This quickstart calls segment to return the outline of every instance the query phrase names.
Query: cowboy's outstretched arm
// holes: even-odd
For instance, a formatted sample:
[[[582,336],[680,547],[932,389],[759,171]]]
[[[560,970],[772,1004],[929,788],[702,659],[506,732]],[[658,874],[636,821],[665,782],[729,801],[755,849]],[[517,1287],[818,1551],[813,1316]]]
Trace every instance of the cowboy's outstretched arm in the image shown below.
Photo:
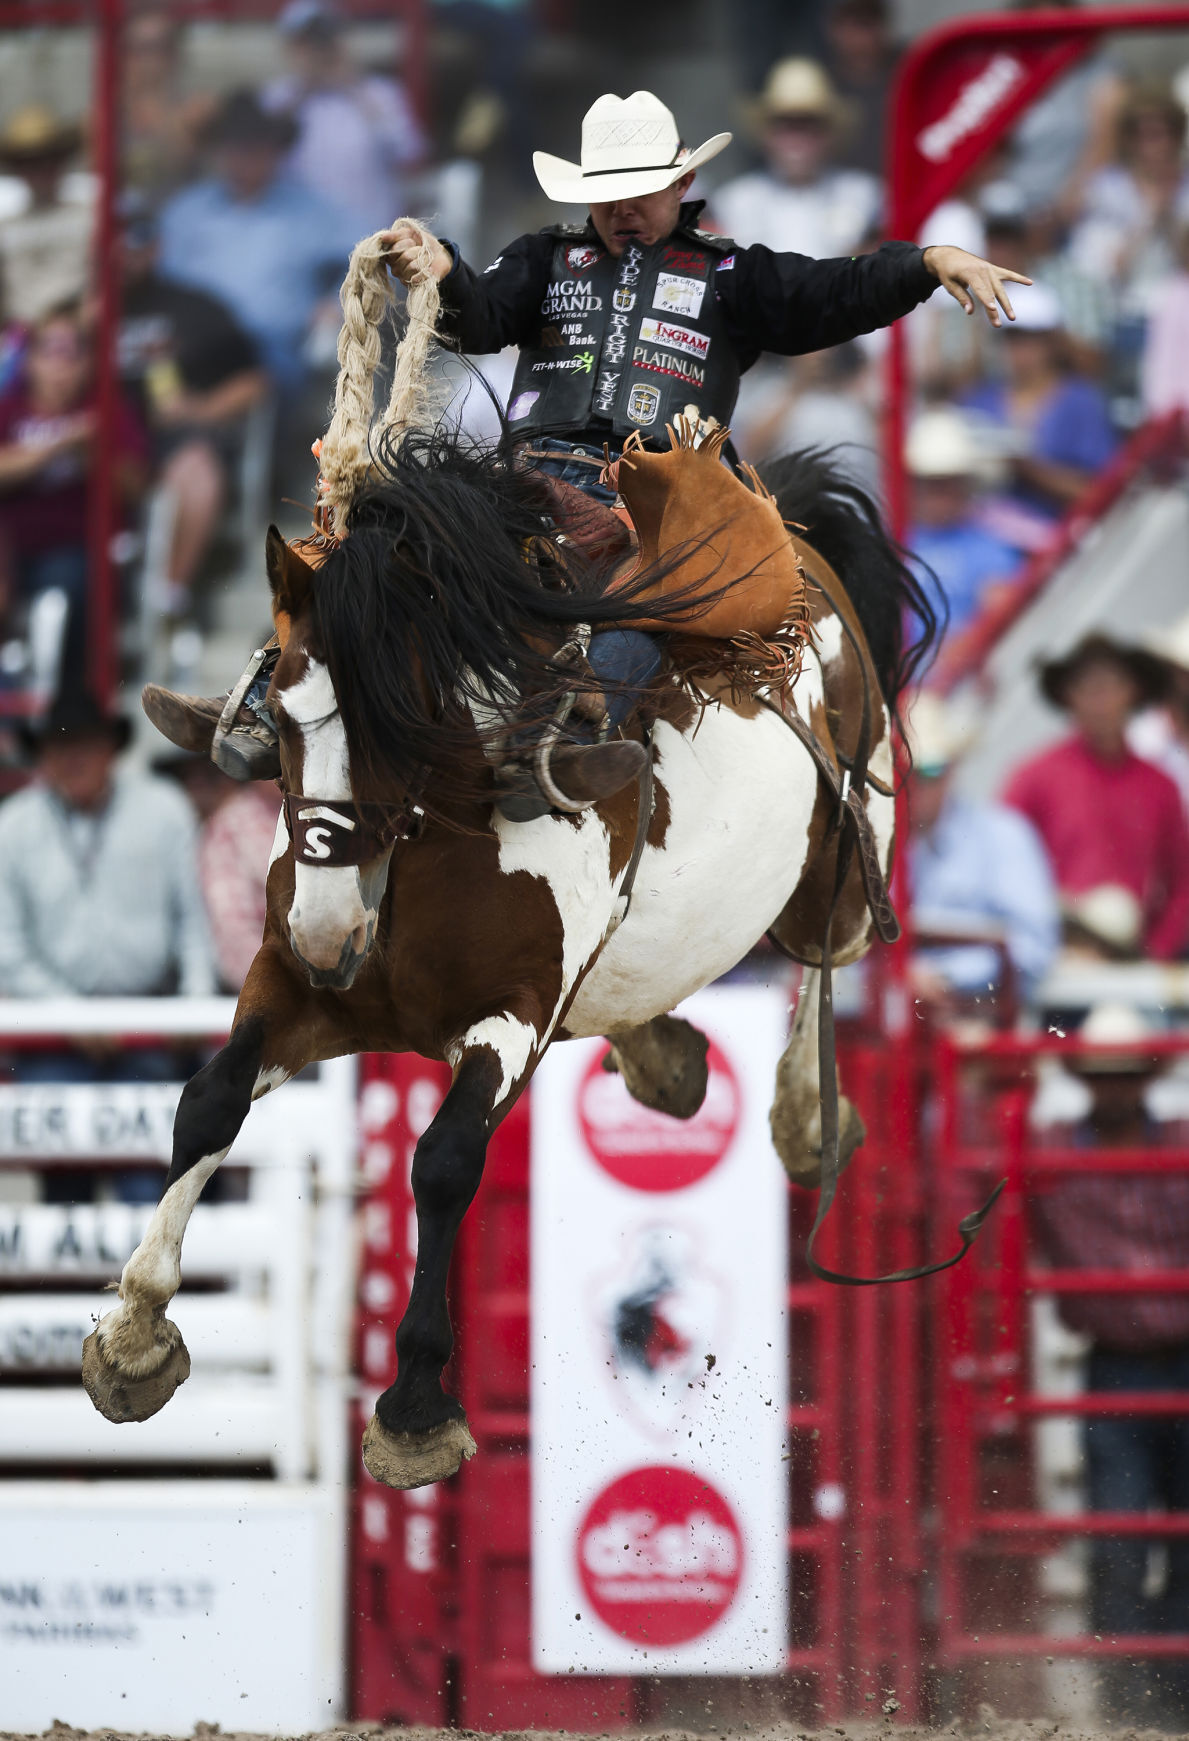
[[[1011,320],[1015,319],[1006,285],[1010,283],[1029,285],[1033,281],[1021,274],[994,264],[955,246],[934,245],[924,249],[923,260],[925,267],[970,316],[975,312],[976,303],[981,303],[992,327],[1002,326],[1001,311]]]

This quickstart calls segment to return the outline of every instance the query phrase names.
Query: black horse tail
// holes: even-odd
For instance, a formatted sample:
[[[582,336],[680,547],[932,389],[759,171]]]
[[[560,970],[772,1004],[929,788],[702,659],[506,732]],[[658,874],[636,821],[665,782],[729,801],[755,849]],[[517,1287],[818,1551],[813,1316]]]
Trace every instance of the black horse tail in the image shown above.
[[[907,552],[890,536],[871,497],[845,475],[836,460],[836,450],[804,450],[763,462],[757,470],[775,497],[784,520],[804,529],[804,537],[838,574],[861,624],[885,700],[894,715],[906,687],[928,668],[948,621],[947,606],[939,585],[923,583],[907,564]]]

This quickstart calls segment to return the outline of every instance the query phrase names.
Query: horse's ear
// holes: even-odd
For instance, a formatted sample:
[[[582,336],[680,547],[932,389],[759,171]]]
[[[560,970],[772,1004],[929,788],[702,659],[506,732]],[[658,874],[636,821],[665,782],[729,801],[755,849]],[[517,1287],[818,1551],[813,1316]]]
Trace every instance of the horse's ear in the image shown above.
[[[275,525],[270,525],[266,535],[266,568],[272,593],[274,618],[281,614],[291,618],[296,615],[308,601],[313,586],[314,570],[286,542]]]

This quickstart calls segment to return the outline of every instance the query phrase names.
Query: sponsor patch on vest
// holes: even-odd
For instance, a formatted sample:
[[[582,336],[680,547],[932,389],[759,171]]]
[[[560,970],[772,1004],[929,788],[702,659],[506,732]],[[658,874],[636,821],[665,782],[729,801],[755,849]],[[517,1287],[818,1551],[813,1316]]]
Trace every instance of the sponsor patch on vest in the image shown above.
[[[699,386],[704,385],[705,371],[701,366],[683,357],[638,345],[633,348],[632,367],[684,380]]]
[[[645,384],[634,384],[631,390],[628,402],[628,418],[639,425],[649,425],[655,422],[661,402],[661,389]]]
[[[587,245],[570,247],[567,251],[567,264],[571,273],[579,273],[587,270],[601,258],[601,250],[595,247]]]
[[[685,274],[703,275],[706,267],[705,257],[698,251],[669,246],[664,249],[661,259],[661,266],[670,271]]]
[[[629,312],[634,308],[636,301],[636,293],[622,288],[617,288],[612,295],[613,306],[616,311],[624,313]]]
[[[658,277],[652,306],[669,314],[685,315],[696,318],[700,313],[706,286],[703,280],[661,272]]]
[[[602,298],[593,292],[589,285],[574,279],[564,279],[549,283],[545,299],[541,306],[541,314],[548,320],[562,319],[599,312],[602,308]]]
[[[533,372],[571,371],[588,374],[592,372],[595,359],[593,351],[587,350],[570,357],[537,361],[532,366]]]
[[[734,270],[736,256],[732,253],[721,260],[718,264],[716,270],[719,271],[725,271]]]
[[[711,341],[710,337],[675,322],[645,318],[640,323],[640,339],[678,351],[702,361],[708,356]]]
[[[515,421],[520,420],[527,416],[540,397],[539,391],[532,390],[519,393],[508,407],[508,421]]]

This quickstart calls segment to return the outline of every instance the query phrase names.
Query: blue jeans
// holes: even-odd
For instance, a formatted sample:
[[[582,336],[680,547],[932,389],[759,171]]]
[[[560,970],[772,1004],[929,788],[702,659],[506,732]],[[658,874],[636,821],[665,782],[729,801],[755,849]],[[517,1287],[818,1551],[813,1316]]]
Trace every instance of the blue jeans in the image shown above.
[[[1091,1511],[1140,1512],[1151,1510],[1189,1511],[1189,1416],[1150,1417],[1117,1415],[1086,1419],[1084,1429],[1089,1504]],[[1095,1634],[1189,1633],[1189,1537],[1172,1537],[1164,1545],[1167,1557],[1164,1586],[1158,1594],[1146,1595],[1150,1537],[1093,1537],[1090,1553],[1090,1622]],[[1120,1721],[1144,1720],[1162,1726],[1186,1727],[1189,1716],[1189,1661],[1139,1660],[1109,1662],[1102,1675],[1107,1714]],[[1189,1349],[1188,1345],[1141,1353],[1095,1348],[1088,1359],[1087,1388],[1092,1395],[1189,1390]]]

